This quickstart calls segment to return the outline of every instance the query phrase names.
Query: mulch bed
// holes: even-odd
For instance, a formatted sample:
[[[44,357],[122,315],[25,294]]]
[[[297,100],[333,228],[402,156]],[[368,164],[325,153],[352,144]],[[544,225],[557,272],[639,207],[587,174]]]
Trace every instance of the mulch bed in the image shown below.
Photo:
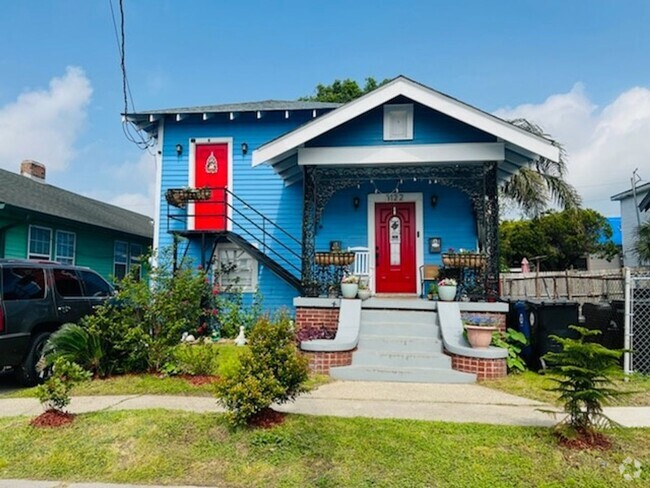
[[[612,445],[612,441],[605,435],[600,432],[592,432],[578,431],[578,436],[571,438],[567,438],[566,436],[556,433],[560,445],[567,448],[575,450],[597,449],[598,450],[605,451],[611,449]]]
[[[248,425],[252,427],[268,429],[281,424],[284,422],[286,415],[285,413],[278,412],[270,408],[266,408],[261,411],[249,419]]]
[[[201,375],[193,375],[184,374],[178,376],[185,380],[189,383],[195,386],[199,386],[207,384],[214,384],[219,380],[219,376]]]
[[[71,423],[74,419],[75,415],[73,414],[52,409],[51,408],[30,421],[30,425],[36,427],[59,427]]]

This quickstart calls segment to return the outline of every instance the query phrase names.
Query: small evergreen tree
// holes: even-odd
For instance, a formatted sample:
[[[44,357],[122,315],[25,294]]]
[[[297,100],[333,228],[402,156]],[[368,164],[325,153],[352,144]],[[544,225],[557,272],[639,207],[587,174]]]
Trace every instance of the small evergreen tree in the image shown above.
[[[239,365],[225,374],[217,385],[217,396],[219,401],[228,411],[228,419],[235,425],[246,424],[257,414],[270,407],[271,403],[283,403],[293,399],[300,393],[305,391],[304,383],[308,378],[308,360],[300,354],[296,346],[291,322],[288,316],[282,315],[272,322],[268,317],[261,318],[251,331],[249,338],[249,349],[242,354]]]
[[[624,350],[612,350],[594,342],[587,342],[588,338],[599,334],[600,330],[591,330],[576,326],[569,326],[580,334],[577,339],[563,338],[552,335],[551,338],[562,346],[561,352],[550,352],[543,356],[549,366],[548,372],[552,375],[556,386],[548,390],[559,393],[559,398],[568,417],[557,425],[560,436],[569,439],[580,435],[591,439],[600,427],[614,426],[613,422],[603,414],[603,405],[615,401],[618,396],[626,393],[613,388],[613,379],[621,374],[619,362]]]

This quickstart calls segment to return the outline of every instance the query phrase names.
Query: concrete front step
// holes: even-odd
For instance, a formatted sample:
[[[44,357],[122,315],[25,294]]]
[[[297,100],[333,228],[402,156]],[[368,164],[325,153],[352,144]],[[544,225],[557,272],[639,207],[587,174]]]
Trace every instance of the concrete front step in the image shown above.
[[[415,336],[431,338],[440,338],[439,326],[433,324],[407,323],[398,324],[387,322],[365,322],[362,320],[360,328],[360,334],[400,336]]]
[[[363,334],[359,335],[358,350],[376,350],[396,352],[438,353],[442,352],[442,342],[437,338],[430,337],[412,336],[378,335]]]
[[[362,308],[361,317],[361,323],[379,322],[384,323],[392,323],[397,325],[412,324],[429,324],[433,325],[437,324],[437,313],[430,311],[419,311],[397,310],[365,309]]]
[[[330,376],[335,379],[343,380],[362,381],[384,381],[418,383],[474,383],[476,380],[476,375],[443,368],[417,368],[413,367],[405,368],[398,368],[371,366],[353,366],[334,367],[330,369]]]
[[[352,365],[357,366],[404,367],[451,368],[451,358],[445,354],[439,353],[417,353],[413,352],[381,351],[364,349],[353,352]]]

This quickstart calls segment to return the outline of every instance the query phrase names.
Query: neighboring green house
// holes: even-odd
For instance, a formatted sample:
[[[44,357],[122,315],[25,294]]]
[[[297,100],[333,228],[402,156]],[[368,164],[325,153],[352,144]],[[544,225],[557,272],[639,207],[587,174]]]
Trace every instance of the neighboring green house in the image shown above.
[[[140,257],[151,247],[153,238],[153,220],[149,217],[67,191],[45,183],[45,166],[32,161],[24,161],[21,165],[21,175],[0,169],[0,258],[11,258],[49,260],[92,268],[108,279],[112,277],[122,278],[128,271],[139,272]]]

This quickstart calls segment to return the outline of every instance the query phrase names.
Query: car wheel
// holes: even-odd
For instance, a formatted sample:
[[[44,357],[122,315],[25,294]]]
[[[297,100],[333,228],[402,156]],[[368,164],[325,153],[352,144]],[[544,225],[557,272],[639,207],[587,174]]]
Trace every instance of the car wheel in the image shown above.
[[[44,380],[46,375],[38,371],[37,366],[38,363],[42,357],[44,347],[50,335],[48,331],[35,336],[31,342],[29,350],[24,359],[22,364],[16,369],[16,376],[19,383],[24,386],[34,386]]]

